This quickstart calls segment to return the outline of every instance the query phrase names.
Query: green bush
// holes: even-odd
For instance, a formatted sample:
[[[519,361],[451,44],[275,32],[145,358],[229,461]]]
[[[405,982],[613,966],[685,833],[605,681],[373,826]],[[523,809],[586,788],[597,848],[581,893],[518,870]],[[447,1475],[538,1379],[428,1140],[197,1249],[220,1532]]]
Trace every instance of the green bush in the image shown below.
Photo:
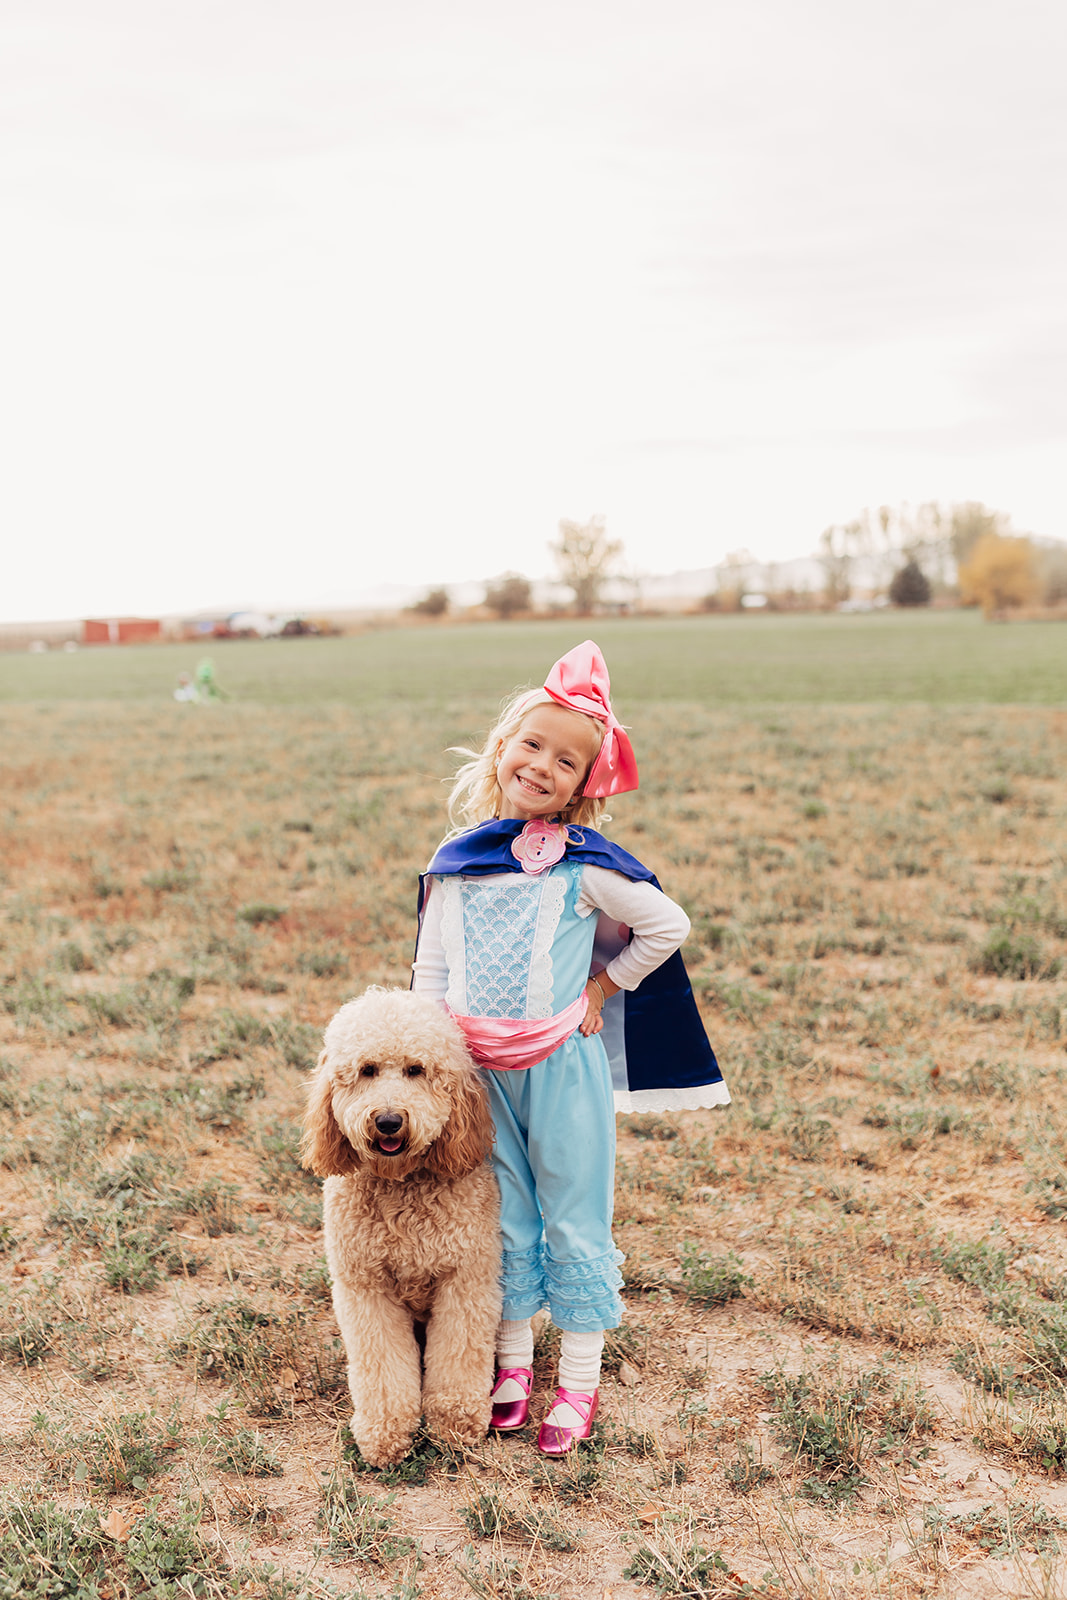
[[[778,1402],[780,1431],[785,1442],[833,1481],[859,1477],[868,1458],[889,1454],[899,1456],[912,1450],[921,1437],[931,1431],[935,1420],[921,1388],[903,1382],[894,1386],[881,1366],[869,1371],[851,1375],[836,1369],[791,1375],[780,1370],[764,1375],[760,1381]]]
[[[80,945],[71,940],[60,945],[55,952],[54,964],[59,970],[75,973],[92,970],[93,966],[91,959],[85,952]]]
[[[745,1287],[753,1282],[744,1272],[742,1260],[732,1252],[720,1256],[702,1251],[691,1240],[682,1247],[681,1275],[687,1299],[708,1306],[722,1305],[741,1295]]]
[[[1007,1281],[1007,1269],[1015,1253],[999,1249],[986,1238],[971,1242],[950,1242],[935,1249],[934,1254],[943,1271],[951,1278],[982,1289],[1003,1288]]]
[[[656,1588],[663,1597],[710,1597],[722,1591],[722,1579],[731,1572],[719,1551],[707,1551],[701,1544],[676,1537],[668,1528],[660,1527],[654,1543],[639,1545],[623,1574],[624,1578]]]
[[[888,597],[893,605],[901,608],[926,606],[930,602],[932,590],[929,580],[915,559],[910,559],[894,573],[889,586]]]
[[[108,1493],[115,1493],[131,1487],[143,1491],[147,1488],[147,1479],[162,1470],[166,1459],[162,1451],[178,1441],[173,1429],[166,1429],[150,1413],[121,1414],[103,1422],[95,1429],[76,1437],[72,1442],[72,1449],[81,1461],[81,1469],[90,1481],[100,1486]]]
[[[748,1494],[772,1480],[774,1475],[772,1470],[764,1466],[761,1453],[758,1457],[753,1445],[744,1441],[738,1444],[736,1458],[724,1467],[723,1474],[725,1482],[735,1493]]]
[[[0,1355],[5,1359],[20,1363],[25,1367],[35,1366],[42,1362],[53,1346],[55,1327],[53,1320],[47,1316],[31,1314],[20,1318],[12,1319],[0,1334]]]
[[[512,1507],[495,1491],[479,1494],[476,1501],[461,1508],[460,1514],[473,1537],[486,1539],[509,1538],[540,1546],[544,1549],[564,1553],[572,1551],[578,1546],[576,1538],[563,1529],[545,1512],[530,1504],[517,1508]]]
[[[379,1501],[363,1493],[348,1471],[343,1467],[334,1471],[324,1482],[322,1508],[317,1521],[328,1538],[330,1553],[381,1567],[404,1556],[415,1557],[415,1547],[412,1539],[394,1534],[392,1517],[383,1514],[393,1503],[395,1495]]]
[[[244,905],[237,912],[237,919],[256,926],[266,923],[277,923],[285,914],[286,908],[270,903],[262,902],[255,902]]]
[[[216,1464],[224,1470],[255,1478],[281,1476],[284,1470],[258,1431],[243,1428],[218,1442],[215,1453]]]
[[[983,948],[971,959],[971,969],[981,974],[1018,979],[1052,979],[1059,973],[1061,964],[1058,959],[1047,957],[1039,941],[1031,934],[1000,928],[993,932]]]

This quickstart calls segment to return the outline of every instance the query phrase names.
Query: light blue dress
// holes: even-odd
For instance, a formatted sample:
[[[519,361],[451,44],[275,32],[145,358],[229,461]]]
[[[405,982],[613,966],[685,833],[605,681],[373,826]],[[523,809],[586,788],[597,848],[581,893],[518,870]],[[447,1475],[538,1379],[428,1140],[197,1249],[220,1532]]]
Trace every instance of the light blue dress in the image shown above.
[[[486,1074],[496,1132],[493,1160],[501,1191],[503,1318],[519,1321],[547,1305],[554,1323],[563,1330],[590,1331],[614,1327],[622,1320],[620,1254],[610,1236],[614,1197],[615,1115],[610,1063],[600,1037],[585,1038],[576,1031],[545,1060],[526,1070],[488,1070]],[[538,1021],[558,1014],[577,999],[587,983],[598,916],[577,913],[583,867],[563,860],[538,878],[515,872],[505,879],[448,875],[435,880],[443,896],[441,934],[448,971],[447,1003],[456,1013],[499,1019]]]

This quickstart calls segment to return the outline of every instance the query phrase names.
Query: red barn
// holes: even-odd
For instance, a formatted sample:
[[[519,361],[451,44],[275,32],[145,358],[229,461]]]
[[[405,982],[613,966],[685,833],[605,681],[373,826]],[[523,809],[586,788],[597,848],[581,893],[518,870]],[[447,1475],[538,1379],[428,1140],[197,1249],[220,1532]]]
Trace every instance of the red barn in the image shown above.
[[[87,645],[94,644],[122,644],[155,641],[161,637],[161,622],[157,619],[124,617],[107,619],[86,619],[83,624],[83,643]]]

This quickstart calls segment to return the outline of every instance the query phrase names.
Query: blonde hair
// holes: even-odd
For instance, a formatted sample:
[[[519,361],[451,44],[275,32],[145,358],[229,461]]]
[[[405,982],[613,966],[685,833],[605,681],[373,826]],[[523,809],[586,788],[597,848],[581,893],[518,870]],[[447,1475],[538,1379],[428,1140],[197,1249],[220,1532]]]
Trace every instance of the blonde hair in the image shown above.
[[[450,747],[450,752],[468,758],[454,776],[448,803],[448,813],[452,828],[450,836],[497,817],[502,796],[496,769],[501,749],[519,730],[527,714],[539,704],[560,704],[542,688],[518,692],[506,702],[480,753],[461,747]],[[561,815],[563,823],[596,828],[611,819],[605,809],[605,799],[583,796],[581,786]],[[604,725],[596,719],[576,711],[596,730],[598,751],[604,736]]]

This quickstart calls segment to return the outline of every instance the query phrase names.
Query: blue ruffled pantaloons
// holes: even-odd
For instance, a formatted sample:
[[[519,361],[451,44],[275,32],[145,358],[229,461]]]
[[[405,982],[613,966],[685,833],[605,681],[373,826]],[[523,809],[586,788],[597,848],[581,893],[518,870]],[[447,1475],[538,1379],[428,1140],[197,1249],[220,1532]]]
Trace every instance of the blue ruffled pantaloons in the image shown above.
[[[554,1324],[562,1330],[586,1332],[618,1326],[625,1312],[618,1292],[624,1283],[617,1267],[623,1259],[610,1236],[614,1194],[615,1116],[610,1067],[601,1041],[574,1033],[544,1061],[525,1071],[487,1071],[486,1076],[496,1133],[493,1160],[501,1191],[503,1318],[518,1321],[547,1306]]]

